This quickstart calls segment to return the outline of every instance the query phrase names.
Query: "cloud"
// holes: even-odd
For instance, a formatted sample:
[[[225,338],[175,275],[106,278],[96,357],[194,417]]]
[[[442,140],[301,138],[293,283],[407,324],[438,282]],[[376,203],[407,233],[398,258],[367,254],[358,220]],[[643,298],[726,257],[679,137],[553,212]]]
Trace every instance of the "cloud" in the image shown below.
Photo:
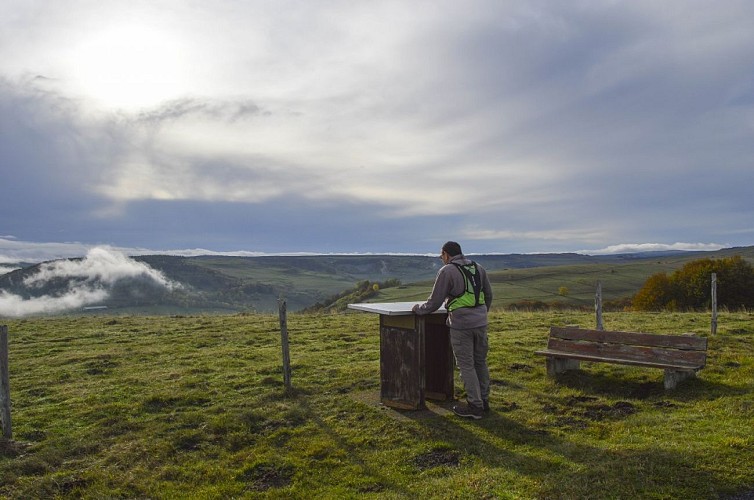
[[[583,250],[577,253],[583,253],[591,255],[598,255],[619,254],[645,252],[666,251],[715,251],[726,247],[723,245],[712,243],[689,243],[677,242],[672,244],[649,243],[635,244],[630,243],[614,245],[601,249],[595,250]]]
[[[74,279],[79,282],[91,282],[96,281],[106,285],[112,285],[119,280],[127,278],[144,277],[166,288],[172,288],[177,286],[165,277],[161,272],[153,269],[144,263],[133,260],[122,254],[106,247],[97,247],[88,251],[87,256],[80,260],[59,260],[41,264],[37,273],[24,279],[24,284],[28,286],[39,286],[55,278]]]
[[[103,247],[99,245],[90,245],[79,243],[42,243],[12,240],[0,237],[0,264],[14,264],[22,262],[33,263],[62,259],[79,258],[88,254],[93,250]],[[202,248],[178,249],[155,249],[139,247],[104,247],[115,254],[129,256],[156,255],[170,255],[187,257],[205,255],[254,257],[269,254],[261,252],[246,251],[242,250],[225,252]],[[16,266],[5,266],[10,270],[19,268]]]
[[[97,246],[77,243],[37,242],[21,241],[14,238],[10,239],[0,237],[0,263],[7,264],[13,264],[23,262],[39,263],[45,261],[66,258],[73,258],[85,256],[88,251]]]
[[[236,101],[218,101],[194,98],[182,98],[162,104],[152,109],[144,110],[136,115],[135,123],[158,125],[177,120],[184,119],[188,117],[209,118],[228,123],[233,123],[241,119],[254,117],[260,114],[261,110],[254,102],[248,100]]]
[[[0,316],[19,317],[30,315],[55,313],[100,303],[109,297],[108,288],[121,280],[132,278],[144,279],[170,290],[182,286],[168,279],[160,272],[141,262],[136,261],[113,249],[105,247],[91,248],[84,258],[76,260],[59,260],[40,264],[38,272],[25,278],[22,283],[30,290],[42,287],[54,280],[64,280],[68,282],[68,287],[63,293],[53,296],[49,295],[27,298],[0,289]]]
[[[198,248],[268,252],[335,251],[429,251],[450,237],[468,236],[485,251],[552,251],[607,247],[621,241],[721,241],[738,234],[732,244],[749,244],[754,213],[749,193],[754,177],[749,161],[754,155],[754,88],[750,62],[754,56],[754,3],[736,0],[689,6],[680,0],[621,2],[397,2],[214,2],[186,9],[169,3],[85,2],[13,3],[0,21],[0,147],[0,212],[18,214],[4,220],[0,231],[26,241],[108,243],[115,247]]]
[[[59,296],[50,296],[46,295],[30,299],[25,299],[18,295],[11,294],[0,289],[0,317],[21,317],[42,314],[51,314],[80,308],[90,304],[96,304],[108,298],[108,292],[103,289],[80,287],[69,290],[66,294]]]

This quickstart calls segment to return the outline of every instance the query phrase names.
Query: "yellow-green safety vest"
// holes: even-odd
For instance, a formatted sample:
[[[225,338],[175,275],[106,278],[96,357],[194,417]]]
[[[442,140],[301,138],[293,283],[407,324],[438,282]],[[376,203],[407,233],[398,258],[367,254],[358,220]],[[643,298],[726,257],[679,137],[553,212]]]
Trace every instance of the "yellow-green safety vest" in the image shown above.
[[[464,265],[453,263],[461,272],[464,278],[465,284],[465,290],[461,295],[451,298],[446,305],[446,309],[450,312],[456,309],[464,307],[475,307],[485,304],[485,299],[479,271],[476,263],[472,261],[470,264]]]

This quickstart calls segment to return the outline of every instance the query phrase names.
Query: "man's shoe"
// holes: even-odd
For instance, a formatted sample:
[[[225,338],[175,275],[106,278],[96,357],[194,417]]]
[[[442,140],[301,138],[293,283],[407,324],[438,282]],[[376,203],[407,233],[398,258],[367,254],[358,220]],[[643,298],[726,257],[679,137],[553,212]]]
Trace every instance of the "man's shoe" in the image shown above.
[[[490,411],[489,401],[485,399],[484,401],[483,399],[483,412],[485,412],[485,413]]]
[[[482,408],[473,407],[468,404],[462,403],[458,403],[452,407],[454,413],[460,417],[467,418],[477,419],[481,419],[483,411]]]

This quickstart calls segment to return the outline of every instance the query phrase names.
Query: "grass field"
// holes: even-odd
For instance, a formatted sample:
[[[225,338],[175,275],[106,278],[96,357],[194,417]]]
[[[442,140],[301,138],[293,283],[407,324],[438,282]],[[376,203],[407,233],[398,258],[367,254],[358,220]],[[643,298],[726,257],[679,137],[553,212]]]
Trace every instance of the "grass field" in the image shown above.
[[[321,315],[290,314],[288,320],[294,389],[286,392],[282,379],[278,315],[254,315],[174,317],[110,316],[62,317],[9,321],[13,441],[0,442],[0,496],[10,498],[702,498],[730,498],[754,491],[754,313],[721,313],[717,335],[709,337],[708,364],[697,379],[682,383],[676,391],[663,391],[661,370],[584,363],[581,370],[554,381],[545,376],[544,361],[532,353],[545,345],[549,325],[594,326],[594,314],[575,312],[524,313],[492,312],[490,320],[491,413],[481,421],[464,421],[450,414],[444,404],[419,412],[395,411],[379,405],[379,342],[376,316],[364,313]],[[709,336],[709,315],[698,313],[607,313],[604,318],[607,329],[669,333],[691,332]],[[456,394],[463,397],[458,378]]]

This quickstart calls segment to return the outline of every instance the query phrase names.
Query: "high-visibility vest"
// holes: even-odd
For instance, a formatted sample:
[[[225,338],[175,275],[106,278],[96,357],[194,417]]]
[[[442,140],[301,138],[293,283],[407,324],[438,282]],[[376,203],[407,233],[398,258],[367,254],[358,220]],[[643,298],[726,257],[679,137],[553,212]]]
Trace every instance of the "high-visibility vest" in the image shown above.
[[[472,261],[470,264],[462,265],[456,263],[452,263],[460,270],[464,278],[465,284],[464,292],[460,295],[449,299],[446,305],[446,309],[450,312],[456,309],[464,307],[475,307],[486,304],[478,267],[476,263]]]

